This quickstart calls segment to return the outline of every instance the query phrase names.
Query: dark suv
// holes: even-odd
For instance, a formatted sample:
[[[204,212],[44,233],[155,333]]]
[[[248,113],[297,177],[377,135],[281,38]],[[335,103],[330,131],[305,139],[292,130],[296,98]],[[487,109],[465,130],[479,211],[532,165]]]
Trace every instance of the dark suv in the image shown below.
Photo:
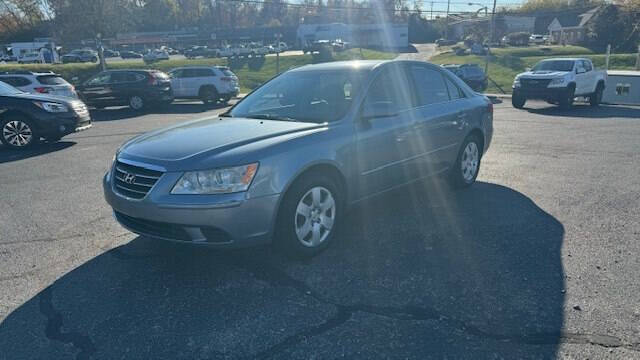
[[[172,103],[173,97],[170,78],[166,73],[155,70],[112,70],[99,73],[76,88],[81,98],[89,105],[98,108],[103,108],[109,106],[123,106],[127,105],[135,110],[142,110],[154,104],[158,105]]]
[[[50,142],[56,141],[68,134],[87,129],[91,126],[91,118],[86,106],[82,101],[70,98],[47,95],[36,95],[23,92],[7,84],[0,82],[0,141],[6,146],[17,149],[27,148],[36,144],[43,138]]]
[[[475,91],[482,92],[486,90],[488,86],[488,79],[484,71],[478,65],[474,64],[463,64],[461,65],[443,65],[443,67],[452,72],[461,79]]]

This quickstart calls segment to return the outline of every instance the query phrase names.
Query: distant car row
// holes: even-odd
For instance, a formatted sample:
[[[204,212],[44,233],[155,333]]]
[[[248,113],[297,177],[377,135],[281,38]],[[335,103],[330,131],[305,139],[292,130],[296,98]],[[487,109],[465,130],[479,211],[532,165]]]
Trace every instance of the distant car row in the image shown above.
[[[59,75],[50,72],[40,73],[23,71],[8,73],[0,73],[0,141],[6,146],[17,149],[30,147],[42,138],[48,141],[56,141],[68,134],[90,127],[91,120],[87,109],[87,105],[100,109],[110,106],[128,106],[134,110],[138,111],[154,106],[169,104],[176,99],[199,99],[205,103],[227,102],[239,93],[238,77],[229,68],[220,66],[177,67],[168,74],[157,70],[111,70],[101,72],[76,87],[70,84]]]

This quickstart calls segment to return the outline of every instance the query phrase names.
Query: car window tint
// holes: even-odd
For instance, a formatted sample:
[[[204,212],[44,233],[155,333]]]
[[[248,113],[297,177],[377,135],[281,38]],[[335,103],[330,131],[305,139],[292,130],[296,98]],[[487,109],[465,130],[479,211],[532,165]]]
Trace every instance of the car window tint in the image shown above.
[[[378,103],[394,104],[397,111],[402,111],[410,109],[413,106],[411,101],[412,97],[409,82],[403,69],[397,66],[391,66],[383,71],[374,81],[369,88],[365,102],[365,106]]]
[[[87,85],[95,86],[100,85],[108,84],[111,78],[111,73],[101,73],[103,74],[99,74],[87,82]]]
[[[208,77],[215,76],[215,75],[212,69],[206,68],[202,68],[204,69],[198,69],[198,73],[200,77]]]
[[[17,87],[26,86],[31,84],[31,82],[29,79],[22,77],[2,77],[4,78],[0,78],[0,80],[1,80],[6,83],[15,87]]]
[[[421,106],[438,103],[449,101],[449,97],[447,87],[444,81],[442,74],[438,71],[422,66],[411,66],[411,73],[415,82],[418,100],[418,104]]]
[[[42,76],[38,76],[37,79],[41,84],[48,85],[66,85],[67,83],[62,77],[55,75],[44,75]]]
[[[584,60],[582,61],[584,69],[588,72],[592,70],[592,68],[591,64],[587,61]]]
[[[170,71],[170,76],[174,78],[182,78],[184,73],[183,69],[177,69],[179,70],[175,70],[171,72]]]
[[[459,99],[464,97],[464,95],[459,87],[453,83],[450,79],[445,77],[445,80],[446,84],[449,94],[451,100],[454,100]]]
[[[110,83],[122,83],[129,82],[131,81],[129,75],[129,73],[123,72],[116,72],[112,74]]]
[[[183,77],[187,78],[200,77],[198,69],[184,69],[183,73]]]

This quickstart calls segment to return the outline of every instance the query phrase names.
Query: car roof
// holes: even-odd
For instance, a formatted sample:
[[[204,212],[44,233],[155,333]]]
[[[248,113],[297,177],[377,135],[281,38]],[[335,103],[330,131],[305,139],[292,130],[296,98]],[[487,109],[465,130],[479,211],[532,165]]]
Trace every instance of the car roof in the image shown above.
[[[570,61],[585,60],[590,60],[586,58],[585,58],[565,57],[567,58],[564,57],[560,58],[555,58],[545,59],[541,61],[547,61],[564,60]]]
[[[387,60],[351,60],[349,61],[340,61],[306,65],[298,68],[293,69],[290,71],[317,71],[332,70],[353,69],[355,68],[365,70],[371,70],[376,67],[384,63],[391,62]]]

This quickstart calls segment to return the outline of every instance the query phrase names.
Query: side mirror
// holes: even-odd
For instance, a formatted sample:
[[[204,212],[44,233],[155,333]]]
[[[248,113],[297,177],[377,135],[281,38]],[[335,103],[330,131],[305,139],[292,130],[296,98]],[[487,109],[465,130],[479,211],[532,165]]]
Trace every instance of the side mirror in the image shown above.
[[[529,72],[533,69],[530,67],[526,67],[525,70],[525,72]]]
[[[362,110],[361,117],[362,119],[366,120],[378,118],[384,118],[396,116],[398,114],[398,110],[396,105],[390,102],[372,102],[374,103],[365,102]]]

